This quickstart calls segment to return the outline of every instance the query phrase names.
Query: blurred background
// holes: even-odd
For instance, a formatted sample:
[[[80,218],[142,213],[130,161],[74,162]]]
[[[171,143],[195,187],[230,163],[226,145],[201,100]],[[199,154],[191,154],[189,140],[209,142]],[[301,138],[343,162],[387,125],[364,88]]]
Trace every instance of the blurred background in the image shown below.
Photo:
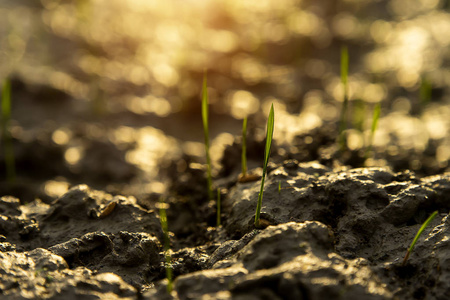
[[[12,88],[12,111],[10,127],[14,148],[17,179],[12,184],[1,171],[0,195],[16,194],[24,201],[39,197],[47,202],[62,194],[73,184],[84,183],[109,191],[141,197],[154,193],[164,193],[168,187],[165,178],[200,168],[204,160],[203,132],[201,120],[201,89],[203,74],[207,70],[210,101],[210,130],[212,141],[211,153],[217,173],[221,167],[220,159],[226,145],[238,144],[243,118],[249,115],[249,131],[256,142],[263,140],[266,119],[272,102],[275,108],[275,143],[279,160],[293,158],[303,161],[322,158],[334,144],[344,95],[340,77],[340,53],[343,46],[349,47],[349,94],[350,106],[347,135],[347,146],[350,152],[359,153],[368,147],[373,110],[377,103],[381,103],[381,117],[374,138],[374,156],[364,164],[390,166],[395,171],[410,169],[422,176],[448,171],[450,154],[450,0],[339,0],[163,0],[0,0],[0,80],[10,79]],[[0,171],[4,169],[5,159],[2,151]],[[361,166],[349,158],[345,163],[355,166]],[[262,154],[254,166],[262,164]]]

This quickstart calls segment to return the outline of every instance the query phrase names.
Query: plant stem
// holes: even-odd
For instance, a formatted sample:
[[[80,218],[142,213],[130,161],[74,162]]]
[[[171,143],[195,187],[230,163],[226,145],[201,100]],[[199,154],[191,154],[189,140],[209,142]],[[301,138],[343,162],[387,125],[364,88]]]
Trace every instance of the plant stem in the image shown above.
[[[2,95],[2,121],[1,125],[2,133],[2,137],[4,145],[6,174],[7,182],[11,183],[15,181],[16,174],[15,169],[15,161],[13,144],[9,126],[11,115],[11,88],[10,83],[8,79],[6,79],[3,84]]]
[[[345,132],[347,128],[347,124],[348,104],[349,101],[348,96],[348,69],[349,65],[348,50],[346,46],[341,47],[341,82],[343,87],[344,97],[343,102],[340,119],[339,134],[339,142],[341,151],[345,150],[347,146],[346,134]]]
[[[207,187],[209,200],[213,199],[211,186],[212,186],[211,163],[209,151],[209,138],[208,115],[208,101],[207,80],[207,76],[206,71],[204,74],[202,92],[202,116],[204,132],[205,143],[205,147],[207,166]]]
[[[260,213],[262,206],[262,202],[263,192],[265,177],[265,173],[263,170],[263,173],[261,183],[260,191],[259,193],[257,205],[255,217],[255,222],[254,224],[256,228],[259,228],[260,226]]]
[[[366,160],[369,156],[372,149],[373,141],[376,129],[377,129],[378,122],[380,115],[381,110],[381,106],[378,102],[374,109],[372,122],[370,134],[369,144],[365,152],[365,158]]]
[[[421,81],[420,89],[419,91],[420,97],[420,101],[423,106],[425,106],[430,102],[432,94],[432,87],[430,81],[425,77],[423,77]]]
[[[166,212],[167,207],[168,209],[168,204],[164,203],[163,197],[162,199],[161,197],[159,205],[159,211],[161,226],[163,231],[164,237],[164,249],[165,263],[166,277],[168,281],[167,292],[170,294],[173,288],[173,280],[172,265],[172,261],[170,251],[170,240],[168,226],[168,222]]]
[[[259,193],[256,211],[255,216],[255,222],[254,224],[256,228],[260,227],[260,213],[262,206],[263,191],[264,187],[265,176],[267,171],[267,167],[270,155],[274,128],[274,113],[273,104],[272,104],[267,123],[266,141],[264,157],[263,170],[260,192]]]
[[[242,158],[241,156],[242,164],[242,176],[245,177],[246,175],[247,168],[246,149],[246,144],[247,126],[247,117],[245,117],[243,121],[242,136]]]

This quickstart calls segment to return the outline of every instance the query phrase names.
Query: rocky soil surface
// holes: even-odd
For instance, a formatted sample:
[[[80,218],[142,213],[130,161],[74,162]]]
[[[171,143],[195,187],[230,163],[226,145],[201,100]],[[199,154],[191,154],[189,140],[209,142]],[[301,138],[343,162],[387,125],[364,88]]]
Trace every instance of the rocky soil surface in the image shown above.
[[[449,211],[450,173],[417,179],[412,172],[394,173],[386,168],[332,169],[315,162],[303,163],[290,159],[280,164],[271,164],[265,187],[262,214],[264,229],[254,229],[253,222],[260,181],[241,183],[228,179],[229,188],[223,198],[222,227],[215,228],[200,220],[214,213],[215,207],[208,203],[200,207],[188,203],[180,204],[169,200],[169,228],[176,233],[170,237],[175,280],[173,292],[167,294],[164,263],[163,238],[158,212],[140,205],[134,197],[114,196],[82,185],[76,186],[51,204],[36,201],[24,204],[14,197],[2,196],[0,204],[1,264],[0,293],[4,299],[446,299],[450,297]],[[408,262],[403,267],[402,260],[408,247],[422,223],[436,209],[438,215],[420,238]],[[182,226],[172,220],[187,218],[186,213],[192,217]]]

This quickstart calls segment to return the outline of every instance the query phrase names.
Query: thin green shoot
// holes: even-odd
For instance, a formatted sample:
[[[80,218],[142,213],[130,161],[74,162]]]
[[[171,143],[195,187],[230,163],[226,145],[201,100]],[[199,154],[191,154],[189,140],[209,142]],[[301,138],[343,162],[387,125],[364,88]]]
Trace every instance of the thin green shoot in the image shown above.
[[[404,266],[413,250],[415,245],[417,242],[419,238],[425,229],[429,224],[436,216],[438,213],[438,211],[434,211],[423,224],[420,228],[416,235],[407,251],[402,264]]]
[[[339,130],[339,134],[338,138],[341,151],[345,150],[347,146],[347,142],[345,132],[347,128],[348,103],[349,102],[348,91],[349,90],[348,85],[348,77],[349,61],[348,50],[346,46],[341,47],[341,59],[340,63],[341,67],[341,81],[343,88],[343,103],[341,112]]]
[[[366,148],[365,155],[366,160],[369,156],[372,149],[373,142],[376,129],[377,129],[378,123],[380,117],[381,109],[381,104],[379,103],[378,102],[374,108],[372,122],[370,134],[368,147]]]
[[[366,118],[366,106],[365,102],[361,99],[356,99],[352,102],[353,128],[359,131],[359,132],[363,132],[364,125]]]
[[[6,79],[3,84],[2,95],[2,120],[1,124],[2,138],[4,146],[6,170],[6,175],[7,181],[11,183],[15,181],[16,172],[15,171],[15,161],[13,145],[9,125],[10,127],[11,111],[11,88],[10,83],[8,79]]]
[[[245,117],[243,121],[242,134],[242,154],[241,158],[242,164],[242,177],[244,178],[246,177],[247,167],[246,148],[246,144],[247,126],[247,117]]]
[[[281,181],[279,181],[278,184],[278,194],[280,194],[281,190]]]
[[[221,224],[221,193],[220,188],[217,188],[217,222],[217,226],[218,228]]]
[[[170,206],[166,203],[162,197],[159,204],[158,202],[160,221],[164,236],[164,249],[165,263],[166,277],[168,281],[167,288],[167,292],[170,294],[173,288],[173,281],[172,264],[172,260],[170,252],[170,240],[168,226],[168,221],[166,211]]]
[[[272,104],[269,115],[267,123],[266,142],[264,155],[263,172],[262,176],[260,192],[259,193],[257,206],[255,216],[255,222],[254,224],[256,228],[260,228],[260,213],[262,206],[263,191],[266,172],[267,172],[267,167],[269,160],[271,149],[273,135],[274,127],[274,113],[273,104]]]
[[[432,93],[432,87],[430,82],[425,76],[421,81],[420,89],[419,94],[420,92],[420,101],[422,105],[424,105],[428,104],[431,99]]]
[[[202,92],[202,116],[204,133],[205,143],[205,147],[207,166],[207,187],[209,200],[213,199],[212,191],[211,186],[212,188],[211,164],[211,161],[209,151],[209,138],[208,115],[208,100],[207,81],[207,77],[206,72],[204,74]]]

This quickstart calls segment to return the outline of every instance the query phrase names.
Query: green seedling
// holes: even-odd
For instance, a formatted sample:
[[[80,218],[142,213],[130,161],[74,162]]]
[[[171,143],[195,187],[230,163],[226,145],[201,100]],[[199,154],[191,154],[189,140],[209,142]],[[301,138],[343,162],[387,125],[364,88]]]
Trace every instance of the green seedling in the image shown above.
[[[366,105],[364,101],[360,99],[357,99],[353,101],[352,100],[353,128],[354,128],[358,130],[359,132],[363,132],[364,127],[364,123],[366,119]]]
[[[173,280],[172,265],[172,261],[170,251],[170,240],[168,226],[168,221],[166,211],[168,209],[169,205],[161,198],[158,204],[160,220],[164,236],[164,249],[165,263],[166,277],[168,281],[167,288],[167,292],[170,294],[173,288]]]
[[[414,247],[424,230],[435,217],[438,213],[438,211],[434,211],[423,224],[420,228],[416,235],[407,251],[402,263],[403,267],[406,263],[408,259],[414,248]]]
[[[423,79],[422,77],[420,88],[420,100],[421,104],[425,106],[426,105],[430,102],[432,94],[432,88],[431,83],[425,76]]]
[[[221,224],[221,195],[220,188],[218,188],[217,191],[217,222],[217,226],[218,228]]]
[[[349,61],[348,50],[346,46],[341,47],[341,81],[343,88],[344,96],[342,108],[341,112],[339,130],[339,134],[338,138],[341,151],[345,150],[347,146],[347,142],[345,134],[347,127],[348,103],[349,102],[348,95],[348,75]]]
[[[280,194],[281,190],[281,181],[279,181],[278,184],[278,194]]]
[[[13,145],[11,136],[10,131],[9,125],[11,117],[11,88],[9,80],[6,79],[3,84],[2,95],[2,119],[1,126],[2,138],[4,146],[4,152],[6,168],[6,175],[7,181],[11,183],[15,181],[15,161]]]
[[[373,114],[371,129],[370,134],[369,143],[367,148],[366,149],[365,154],[365,158],[367,159],[372,149],[373,141],[376,129],[377,129],[378,121],[380,117],[381,110],[381,106],[380,103],[377,103],[374,109]]]
[[[207,166],[207,185],[208,195],[209,199],[213,199],[211,185],[212,187],[211,165],[211,161],[209,153],[209,138],[208,115],[208,101],[207,80],[207,76],[205,72],[203,80],[202,97],[202,116],[204,133],[205,143],[205,147]]]
[[[246,144],[247,126],[247,117],[245,117],[243,121],[242,136],[242,153],[241,157],[242,165],[242,177],[245,178],[246,176],[247,168],[246,149]]]
[[[259,193],[257,206],[255,216],[255,227],[258,228],[260,227],[260,213],[262,206],[263,191],[266,172],[267,172],[267,167],[271,150],[272,141],[274,128],[274,113],[273,104],[272,104],[269,115],[267,123],[266,142],[264,155],[263,172],[262,176],[260,192]]]

